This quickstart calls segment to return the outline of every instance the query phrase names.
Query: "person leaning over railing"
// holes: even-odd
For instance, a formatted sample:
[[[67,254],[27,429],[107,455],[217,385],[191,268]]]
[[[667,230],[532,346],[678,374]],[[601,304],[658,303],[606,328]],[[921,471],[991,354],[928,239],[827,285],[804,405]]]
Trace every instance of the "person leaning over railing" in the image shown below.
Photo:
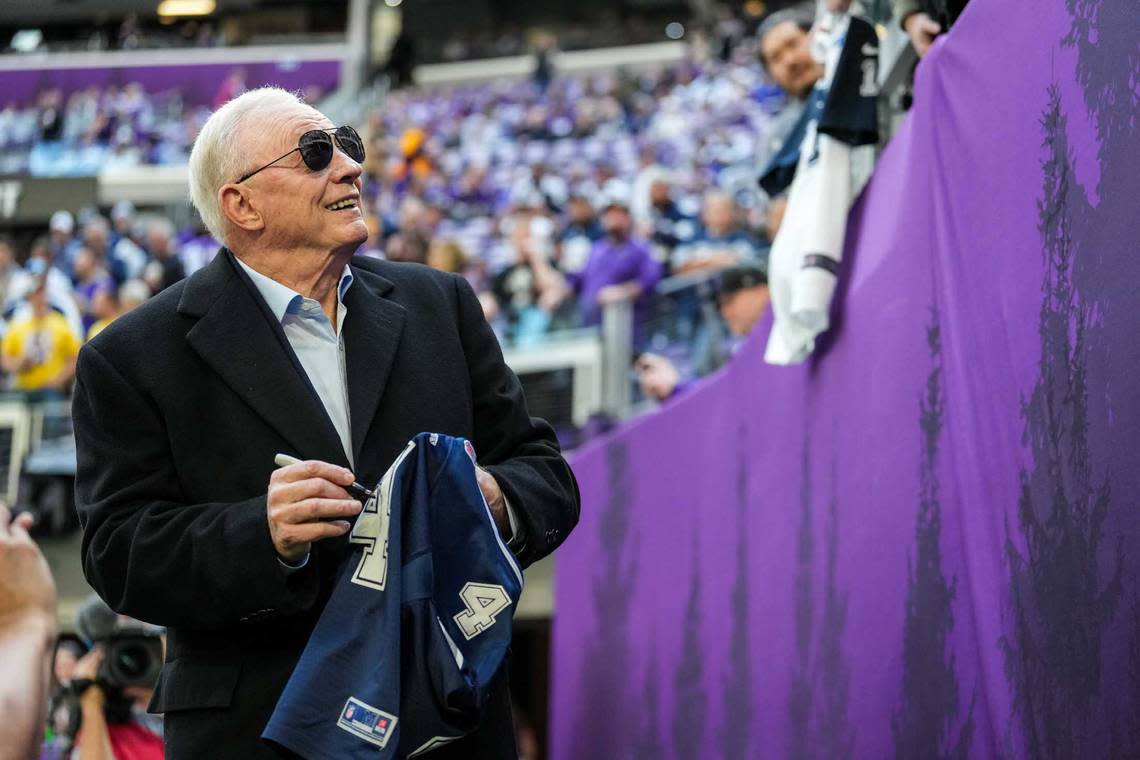
[[[769,299],[766,271],[760,263],[751,262],[724,270],[719,276],[717,299],[720,314],[731,334],[738,339],[746,337],[767,311]],[[659,403],[674,398],[695,384],[697,377],[683,375],[667,357],[647,352],[640,355],[634,366],[642,392]]]
[[[813,11],[809,3],[805,5],[776,12],[767,17],[758,29],[759,61],[773,81],[787,96],[786,104],[773,120],[767,140],[763,142],[757,164],[764,166],[778,153],[799,120],[806,100],[823,73],[823,67],[811,54],[809,33],[812,25]],[[767,208],[766,232],[770,241],[775,238],[786,208],[787,196],[785,191],[771,198]]]

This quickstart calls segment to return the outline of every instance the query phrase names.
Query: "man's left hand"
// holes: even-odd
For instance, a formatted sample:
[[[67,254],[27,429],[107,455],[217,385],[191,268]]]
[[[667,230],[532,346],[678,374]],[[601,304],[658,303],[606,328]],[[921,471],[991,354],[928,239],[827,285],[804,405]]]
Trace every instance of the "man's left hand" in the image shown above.
[[[479,487],[488,505],[501,537],[506,541],[512,538],[510,524],[504,494],[494,477],[481,467],[476,466],[476,476]]]

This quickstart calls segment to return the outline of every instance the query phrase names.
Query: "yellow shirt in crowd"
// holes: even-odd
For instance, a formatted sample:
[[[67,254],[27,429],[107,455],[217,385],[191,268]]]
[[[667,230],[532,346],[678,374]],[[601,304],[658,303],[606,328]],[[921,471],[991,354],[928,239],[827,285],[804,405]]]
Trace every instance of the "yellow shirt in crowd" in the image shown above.
[[[30,316],[13,323],[4,337],[0,349],[5,357],[16,359],[29,358],[33,361],[27,369],[15,373],[13,387],[17,390],[37,390],[45,388],[67,365],[79,352],[80,342],[63,316],[55,312],[51,312],[40,318]]]

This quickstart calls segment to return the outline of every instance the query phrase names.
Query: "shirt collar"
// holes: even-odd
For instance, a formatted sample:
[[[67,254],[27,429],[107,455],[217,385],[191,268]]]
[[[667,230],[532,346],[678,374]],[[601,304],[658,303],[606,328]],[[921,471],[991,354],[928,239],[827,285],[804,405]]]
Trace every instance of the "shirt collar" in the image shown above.
[[[299,304],[305,297],[290,288],[255,270],[239,258],[233,257],[249,276],[275,318],[281,322],[294,304]],[[345,294],[354,281],[354,277],[349,266],[346,264],[339,283],[337,293],[338,305],[342,302]]]

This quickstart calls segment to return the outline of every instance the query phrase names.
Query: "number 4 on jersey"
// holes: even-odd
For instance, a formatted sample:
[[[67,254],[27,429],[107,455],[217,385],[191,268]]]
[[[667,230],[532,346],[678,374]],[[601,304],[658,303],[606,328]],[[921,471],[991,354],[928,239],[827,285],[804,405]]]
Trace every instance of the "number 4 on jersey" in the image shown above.
[[[350,542],[364,547],[360,561],[351,579],[353,583],[380,591],[385,589],[388,566],[388,545],[391,511],[392,481],[401,463],[416,446],[411,441],[383,477],[377,492],[367,503],[357,518],[349,537]]]
[[[464,586],[459,595],[465,606],[465,610],[457,614],[453,618],[468,641],[493,626],[499,613],[506,609],[512,602],[503,586],[468,582]]]

